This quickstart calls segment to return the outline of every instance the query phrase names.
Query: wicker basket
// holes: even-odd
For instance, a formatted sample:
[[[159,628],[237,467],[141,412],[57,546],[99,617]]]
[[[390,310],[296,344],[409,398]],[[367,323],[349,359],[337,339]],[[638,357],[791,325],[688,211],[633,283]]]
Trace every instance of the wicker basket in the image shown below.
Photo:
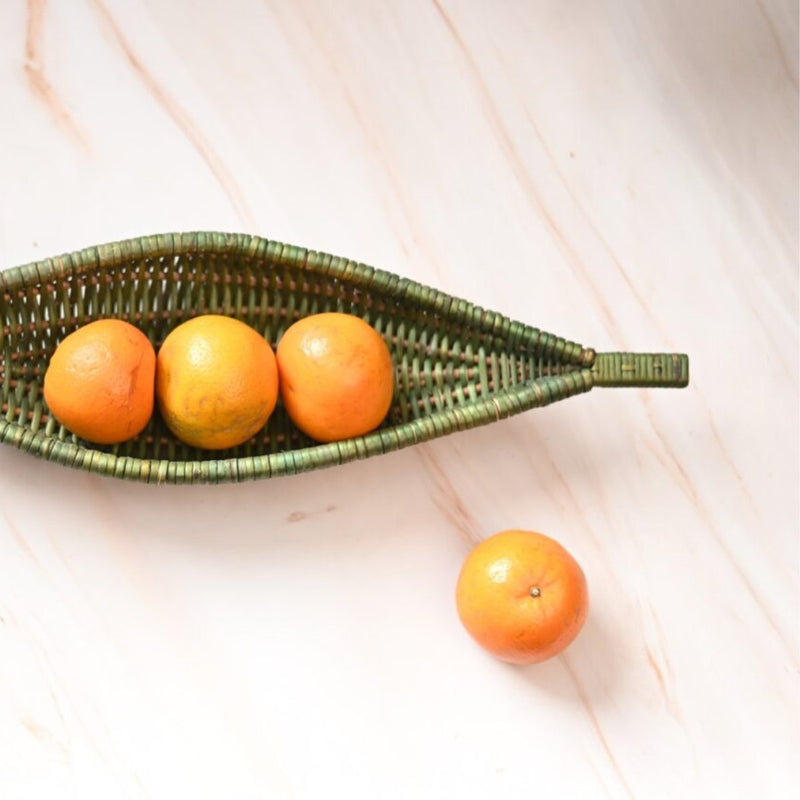
[[[247,235],[216,233],[189,233],[148,236],[99,246],[0,272],[2,327],[0,334],[1,440],[24,451],[72,467],[111,476],[156,483],[217,483],[292,474],[376,455],[491,422],[601,386],[684,387],[688,382],[688,358],[677,354],[600,353],[384,271],[340,258]],[[173,327],[197,314],[220,313],[244,320],[275,346],[288,325],[300,317],[332,309],[362,316],[387,340],[397,369],[394,403],[383,426],[372,434],[330,444],[313,443],[292,425],[280,404],[266,426],[251,441],[228,451],[204,451],[184,445],[171,434],[156,413],[143,434],[114,447],[97,447],[76,438],[51,417],[42,397],[43,374],[56,345],[70,332],[94,319],[114,317],[127,320],[142,329],[157,348]]]

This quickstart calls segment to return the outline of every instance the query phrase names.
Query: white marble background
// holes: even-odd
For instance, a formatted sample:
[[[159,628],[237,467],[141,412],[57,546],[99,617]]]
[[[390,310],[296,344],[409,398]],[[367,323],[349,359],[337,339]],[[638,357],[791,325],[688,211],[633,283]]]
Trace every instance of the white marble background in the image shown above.
[[[88,476],[0,447],[0,797],[5,798],[644,798],[785,798],[798,783],[798,6],[790,0],[302,0],[1,0],[0,16],[0,265],[6,267],[125,236],[195,228],[250,232],[367,261],[600,349],[676,350],[690,353],[693,383],[684,391],[603,390],[397,454],[293,478],[217,487],[148,487]],[[539,529],[562,541],[585,567],[594,604],[584,632],[566,654],[538,667],[514,668],[490,659],[462,631],[452,602],[456,575],[470,544],[506,526]]]

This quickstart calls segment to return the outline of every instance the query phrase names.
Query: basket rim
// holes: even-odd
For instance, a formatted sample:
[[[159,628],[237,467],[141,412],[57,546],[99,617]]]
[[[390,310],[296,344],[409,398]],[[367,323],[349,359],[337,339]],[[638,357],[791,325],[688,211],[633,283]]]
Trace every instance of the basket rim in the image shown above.
[[[0,271],[0,288],[6,294],[74,274],[86,268],[114,267],[135,259],[155,259],[200,253],[220,255],[235,254],[277,265],[288,265],[333,278],[362,283],[367,291],[375,289],[443,317],[479,327],[483,332],[509,338],[510,343],[540,344],[559,349],[563,365],[571,369],[559,375],[544,376],[453,408],[441,409],[420,418],[381,428],[362,436],[333,443],[324,443],[270,454],[186,461],[125,456],[66,441],[8,419],[0,419],[0,441],[42,458],[103,475],[152,483],[223,483],[289,475],[394,451],[457,431],[477,427],[592,388],[594,351],[421,283],[357,261],[248,234],[200,231],[148,235],[100,244]]]
[[[506,336],[511,332],[512,340],[559,350],[559,356],[562,362],[580,366],[592,366],[594,351],[580,344],[484,307],[464,298],[450,294],[429,285],[365,263],[322,251],[293,245],[252,234],[217,231],[189,231],[146,235],[99,244],[0,270],[0,288],[5,292],[21,289],[70,275],[84,268],[115,267],[132,258],[151,259],[206,252],[221,256],[245,253],[248,258],[269,261],[278,265],[301,266],[304,271],[340,280],[356,281],[365,287],[396,296],[398,300],[409,300],[422,309],[446,318],[478,326],[486,332]]]

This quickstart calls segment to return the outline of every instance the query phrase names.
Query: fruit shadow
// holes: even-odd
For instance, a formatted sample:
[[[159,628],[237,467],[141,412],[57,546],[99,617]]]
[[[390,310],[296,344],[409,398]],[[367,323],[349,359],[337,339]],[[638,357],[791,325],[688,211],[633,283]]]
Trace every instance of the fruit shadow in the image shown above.
[[[38,459],[9,448],[0,448],[1,495],[14,518],[35,517],[35,526],[53,526],[65,536],[81,536],[89,547],[110,532],[156,557],[163,547],[172,558],[224,558],[228,566],[246,565],[261,559],[280,559],[289,570],[313,557],[319,563],[332,563],[387,547],[386,540],[402,535],[410,551],[421,552],[459,534],[450,518],[430,499],[441,487],[432,486],[431,459],[444,468],[447,481],[456,470],[450,459],[472,461],[471,475],[484,484],[486,498],[503,498],[507,492],[508,456],[503,447],[492,447],[496,434],[486,427],[376,458],[293,476],[236,484],[183,486],[151,485],[98,476]],[[619,693],[624,666],[617,656],[623,649],[598,610],[592,610],[578,639],[562,655],[541,664],[521,667],[500,664],[532,691],[563,700],[565,706],[582,708],[590,715]],[[527,423],[521,419],[498,423],[511,440],[525,433]],[[492,532],[493,518],[479,514],[480,538]],[[462,548],[453,547],[453,566],[456,571]],[[551,420],[550,433],[559,437],[558,420]],[[467,507],[482,500],[461,496]]]
[[[557,656],[542,663],[519,667],[508,666],[517,671],[517,679],[524,683],[528,690],[552,699],[556,698],[572,710],[581,710],[589,716],[594,726],[598,726],[597,714],[609,706],[619,707],[620,701],[619,695],[630,682],[625,680],[626,668],[631,668],[631,661],[623,658],[626,648],[621,640],[621,632],[614,633],[614,627],[606,622],[600,610],[591,608],[586,623],[572,644]]]

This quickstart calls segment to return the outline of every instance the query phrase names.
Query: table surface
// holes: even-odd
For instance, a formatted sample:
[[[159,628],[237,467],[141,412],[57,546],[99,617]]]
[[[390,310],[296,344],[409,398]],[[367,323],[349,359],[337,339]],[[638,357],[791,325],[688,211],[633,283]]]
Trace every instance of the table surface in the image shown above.
[[[604,389],[397,453],[295,477],[216,487],[155,487],[93,476],[0,447],[0,792],[3,798],[360,798],[575,797],[579,798],[788,797],[798,782],[798,246],[797,7],[791,0],[714,0],[434,2],[109,0],[7,0],[1,4],[0,262],[4,268],[126,236],[185,230],[241,231],[343,255],[398,273],[600,350],[678,351],[691,355],[692,380],[687,390]],[[562,655],[535,667],[509,667],[479,650],[460,625],[453,600],[457,571],[473,543],[510,526],[540,530],[560,540],[585,568],[593,605],[583,633]]]

